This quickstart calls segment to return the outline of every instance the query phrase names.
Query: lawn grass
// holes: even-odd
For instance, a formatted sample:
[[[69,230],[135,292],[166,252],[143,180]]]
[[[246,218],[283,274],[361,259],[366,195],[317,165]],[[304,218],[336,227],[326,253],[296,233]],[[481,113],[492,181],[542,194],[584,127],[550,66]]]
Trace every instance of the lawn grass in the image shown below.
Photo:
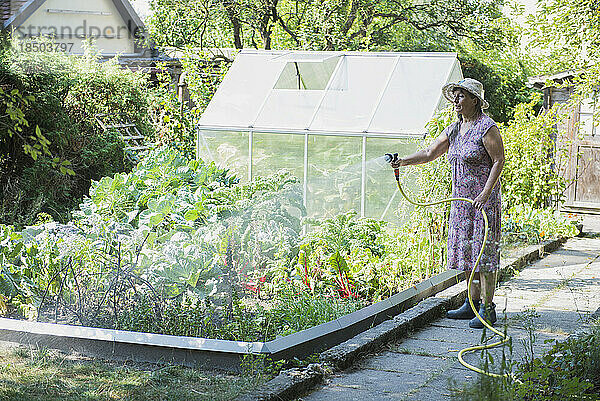
[[[46,401],[95,400],[216,400],[230,400],[265,382],[269,377],[261,372],[254,371],[250,374],[238,375],[211,372],[176,366],[165,366],[127,362],[105,362],[87,358],[70,356],[54,351],[1,347],[0,352],[0,400],[7,401],[42,400]]]

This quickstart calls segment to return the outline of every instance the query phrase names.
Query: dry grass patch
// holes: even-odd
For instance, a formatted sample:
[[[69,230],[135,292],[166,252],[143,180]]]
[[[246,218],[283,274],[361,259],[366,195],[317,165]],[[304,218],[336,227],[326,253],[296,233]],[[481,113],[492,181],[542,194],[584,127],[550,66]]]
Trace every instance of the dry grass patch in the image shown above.
[[[47,350],[31,350],[24,348],[0,348],[0,400],[32,400],[59,400],[63,401],[78,400],[179,400],[230,400],[266,381],[268,377],[263,374],[232,375],[175,366],[163,366],[126,362],[114,363],[67,355]]]

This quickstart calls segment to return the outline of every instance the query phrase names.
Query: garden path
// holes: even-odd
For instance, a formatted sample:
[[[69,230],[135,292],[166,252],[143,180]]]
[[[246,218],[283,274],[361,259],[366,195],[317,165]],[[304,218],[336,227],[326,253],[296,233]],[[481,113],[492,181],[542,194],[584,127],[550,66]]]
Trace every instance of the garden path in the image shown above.
[[[497,327],[506,327],[509,335],[513,337],[512,362],[520,362],[531,357],[531,350],[537,357],[552,345],[544,340],[563,339],[589,321],[590,317],[600,306],[600,238],[574,238],[568,240],[563,247],[530,265],[510,280],[501,284],[497,290],[495,300],[499,312]],[[477,374],[459,364],[457,357],[458,350],[481,343],[483,331],[470,329],[467,321],[458,321],[441,318],[422,329],[390,345],[383,351],[358,363],[352,368],[329,377],[326,382],[312,393],[300,399],[304,401],[361,400],[377,401],[382,400],[433,401],[452,400],[452,393],[468,382],[473,381]],[[480,359],[479,354],[466,354],[465,361],[478,366]],[[491,350],[497,364],[502,358],[502,349]],[[530,342],[530,335],[534,335],[534,342]],[[507,347],[505,351],[508,357],[510,351]]]

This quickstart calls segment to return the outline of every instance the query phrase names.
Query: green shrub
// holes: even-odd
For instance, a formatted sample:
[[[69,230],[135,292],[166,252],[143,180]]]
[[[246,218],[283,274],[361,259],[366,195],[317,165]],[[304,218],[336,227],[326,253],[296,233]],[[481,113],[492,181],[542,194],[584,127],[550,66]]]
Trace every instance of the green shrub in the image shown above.
[[[507,210],[515,205],[527,205],[533,208],[542,209],[557,203],[563,198],[566,185],[565,179],[560,175],[560,169],[562,165],[566,161],[564,149],[555,146],[557,133],[555,126],[557,119],[554,111],[538,115],[534,113],[534,106],[539,100],[535,98],[529,103],[517,104],[514,119],[501,128],[505,151],[506,160],[501,179],[503,204]]]
[[[147,153],[140,163],[129,173],[103,177],[98,181],[93,181],[89,190],[90,196],[85,198],[74,215],[76,220],[84,222],[87,217],[96,213],[106,222],[117,222],[130,224],[137,228],[141,223],[154,227],[165,219],[173,221],[198,221],[203,223],[210,213],[205,202],[207,194],[223,186],[228,187],[238,182],[236,177],[228,175],[228,170],[217,168],[213,162],[205,163],[201,160],[188,160],[182,153],[170,148],[160,147]]]
[[[198,121],[200,113],[199,109],[190,105],[185,105],[178,99],[177,94],[172,88],[171,77],[166,66],[163,66],[161,71],[157,75],[158,81],[158,85],[152,89],[152,94],[148,112],[148,120],[151,121],[154,127],[154,142],[158,145],[166,145],[174,148],[181,152],[189,159],[195,158],[196,138],[196,125]]]
[[[531,95],[536,90],[526,87],[527,78],[531,73],[524,61],[525,57],[516,50],[508,47],[499,52],[495,50],[479,50],[464,42],[458,57],[460,61],[464,76],[474,78],[482,82],[485,89],[485,98],[491,106],[485,112],[498,123],[506,123],[513,119],[517,104],[528,102]],[[541,98],[533,105],[536,110],[541,106]]]
[[[159,64],[158,67],[162,69],[157,75],[158,85],[152,89],[152,93],[148,116],[155,128],[154,138],[156,143],[174,147],[190,159],[195,157],[197,133],[197,126],[200,116],[209,103],[228,69],[229,65],[224,61],[213,60],[209,52],[198,53],[197,48],[192,51],[186,51],[180,60],[184,71],[185,83],[190,94],[190,102],[185,104],[180,101],[177,94],[173,89],[173,84],[167,67]]]
[[[527,205],[516,205],[505,211],[502,222],[502,241],[505,243],[536,243],[545,239],[561,237],[572,237],[578,235],[579,231],[575,224],[577,220],[570,220],[550,209],[534,209]]]
[[[0,56],[0,87],[5,91],[16,91],[29,101],[20,105],[26,124],[21,124],[22,132],[19,136],[11,135],[7,127],[0,123],[0,169],[4,172],[0,178],[0,221],[21,226],[32,223],[39,212],[49,213],[58,221],[68,220],[69,212],[87,191],[91,180],[125,170],[129,167],[125,161],[123,149],[124,145],[119,135],[113,132],[103,133],[94,116],[100,113],[125,114],[132,122],[136,123],[144,135],[148,135],[153,131],[146,118],[149,101],[146,78],[143,74],[123,69],[113,61],[100,63],[91,48],[85,57],[70,56],[59,52],[31,52],[21,51],[17,41],[2,49]],[[42,152],[34,159],[27,150],[29,138],[38,136],[37,129],[48,142],[48,152]],[[73,175],[63,173],[73,171]]]

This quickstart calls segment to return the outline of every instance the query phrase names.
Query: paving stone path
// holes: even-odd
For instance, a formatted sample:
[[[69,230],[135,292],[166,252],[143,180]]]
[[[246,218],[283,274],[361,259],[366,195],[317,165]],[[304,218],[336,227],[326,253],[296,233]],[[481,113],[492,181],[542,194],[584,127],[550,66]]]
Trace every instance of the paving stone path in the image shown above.
[[[512,349],[506,348],[503,352],[514,362],[520,362],[534,355],[539,356],[552,345],[544,340],[563,339],[589,321],[590,315],[600,308],[600,238],[574,238],[567,241],[563,247],[532,264],[497,289],[495,298],[499,320],[495,327],[505,327],[512,340]],[[388,400],[433,401],[452,400],[451,393],[467,382],[474,380],[477,374],[465,368],[458,362],[457,355],[460,349],[482,343],[482,331],[470,329],[467,321],[458,321],[442,318],[408,337],[388,346],[386,350],[363,360],[352,368],[334,375],[312,393],[299,399],[303,401],[349,400],[366,400],[371,401]],[[478,353],[465,356],[465,361],[478,366],[481,360]],[[490,352],[496,362],[501,360],[503,350],[495,349]],[[532,335],[536,341],[530,341]]]

